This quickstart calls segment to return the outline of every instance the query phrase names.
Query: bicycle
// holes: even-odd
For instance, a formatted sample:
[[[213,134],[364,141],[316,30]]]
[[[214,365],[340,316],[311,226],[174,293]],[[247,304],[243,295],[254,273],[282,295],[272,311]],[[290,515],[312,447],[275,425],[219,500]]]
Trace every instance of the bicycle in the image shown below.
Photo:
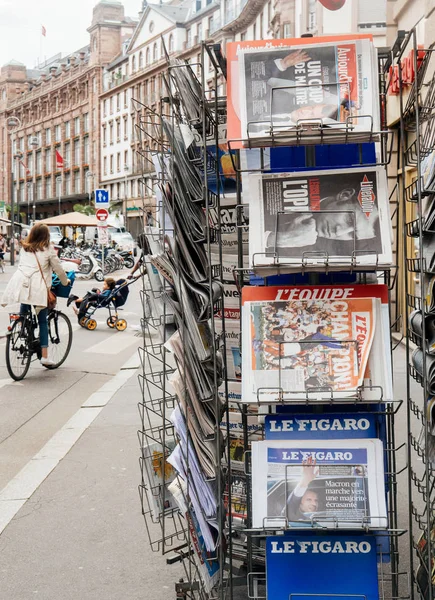
[[[6,365],[10,377],[16,381],[22,380],[27,374],[34,355],[37,355],[33,360],[40,359],[42,355],[39,337],[34,333],[38,326],[36,315],[32,308],[31,312],[21,315],[14,314],[10,316],[10,324],[6,344]],[[52,358],[54,365],[44,365],[47,369],[52,370],[56,369],[64,363],[70,351],[72,343],[72,326],[68,317],[64,313],[52,308],[47,316],[51,359]]]

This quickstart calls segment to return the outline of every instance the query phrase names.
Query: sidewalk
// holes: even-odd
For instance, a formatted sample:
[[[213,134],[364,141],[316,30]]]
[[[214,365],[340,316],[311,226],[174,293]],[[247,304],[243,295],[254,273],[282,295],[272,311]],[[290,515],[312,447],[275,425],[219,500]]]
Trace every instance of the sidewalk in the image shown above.
[[[135,371],[63,459],[21,509],[0,536],[0,596],[6,600],[26,600],[33,598],[48,600],[168,600],[175,598],[174,583],[182,574],[182,565],[167,566],[165,557],[151,551],[140,505],[138,486],[140,480],[138,430],[140,421],[137,406],[140,399],[140,391]]]

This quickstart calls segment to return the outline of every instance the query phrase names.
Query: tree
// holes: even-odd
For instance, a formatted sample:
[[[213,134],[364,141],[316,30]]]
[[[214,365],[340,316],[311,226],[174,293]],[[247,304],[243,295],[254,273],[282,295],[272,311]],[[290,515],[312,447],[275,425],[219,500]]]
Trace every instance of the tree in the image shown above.
[[[79,204],[75,204],[73,207],[73,211],[81,213],[89,216],[93,216],[94,214],[94,209],[92,206]]]

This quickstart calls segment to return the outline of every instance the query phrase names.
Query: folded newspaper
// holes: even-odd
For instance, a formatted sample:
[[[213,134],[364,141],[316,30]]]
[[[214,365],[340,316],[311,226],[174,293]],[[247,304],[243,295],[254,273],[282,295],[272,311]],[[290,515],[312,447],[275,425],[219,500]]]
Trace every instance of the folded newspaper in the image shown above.
[[[251,264],[254,268],[260,266],[285,265],[290,270],[300,270],[302,265],[307,268],[325,265],[329,267],[387,265],[392,264],[391,229],[385,168],[358,168],[324,171],[310,171],[301,173],[249,174],[250,206],[251,215],[249,236]]]
[[[342,440],[289,440],[252,442],[252,481],[253,527],[282,527],[381,528],[387,527],[387,519],[385,495],[383,445],[380,439]]]
[[[271,141],[288,145],[296,144],[361,142],[374,139],[374,132],[379,131],[379,109],[376,53],[371,36],[355,35],[317,38],[266,40],[228,43],[226,49],[228,68],[228,140],[243,140],[244,145],[269,145]]]
[[[363,383],[376,325],[376,305],[380,301],[376,298],[319,299],[303,300],[269,300],[260,298],[270,292],[257,287],[259,300],[244,302],[242,308],[243,330],[242,353],[243,361],[242,402],[275,402],[314,398],[348,398],[358,394],[358,389]]]

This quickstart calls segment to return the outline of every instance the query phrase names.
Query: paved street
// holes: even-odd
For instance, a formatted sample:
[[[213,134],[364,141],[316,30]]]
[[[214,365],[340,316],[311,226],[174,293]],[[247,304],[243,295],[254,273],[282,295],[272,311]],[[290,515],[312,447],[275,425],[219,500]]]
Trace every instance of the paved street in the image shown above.
[[[14,383],[8,377],[5,362],[5,340],[0,340],[0,531],[0,596],[4,600],[25,600],[36,597],[46,600],[98,600],[102,598],[117,600],[138,600],[144,598],[163,600],[174,597],[174,581],[179,569],[166,567],[165,558],[151,552],[141,511],[137,487],[140,480],[137,432],[140,423],[137,409],[140,393],[136,375],[139,362],[137,350],[142,340],[136,336],[140,312],[139,283],[132,287],[123,315],[129,323],[125,332],[110,331],[105,322],[106,311],[97,312],[98,328],[93,333],[77,326],[72,310],[65,308],[73,323],[74,335],[72,351],[65,365],[55,371],[48,371],[35,362],[24,382]],[[76,282],[74,293],[81,294],[97,282]],[[5,332],[9,315],[3,308],[0,312],[0,332]],[[0,274],[0,295],[12,271],[9,266],[6,274]]]

